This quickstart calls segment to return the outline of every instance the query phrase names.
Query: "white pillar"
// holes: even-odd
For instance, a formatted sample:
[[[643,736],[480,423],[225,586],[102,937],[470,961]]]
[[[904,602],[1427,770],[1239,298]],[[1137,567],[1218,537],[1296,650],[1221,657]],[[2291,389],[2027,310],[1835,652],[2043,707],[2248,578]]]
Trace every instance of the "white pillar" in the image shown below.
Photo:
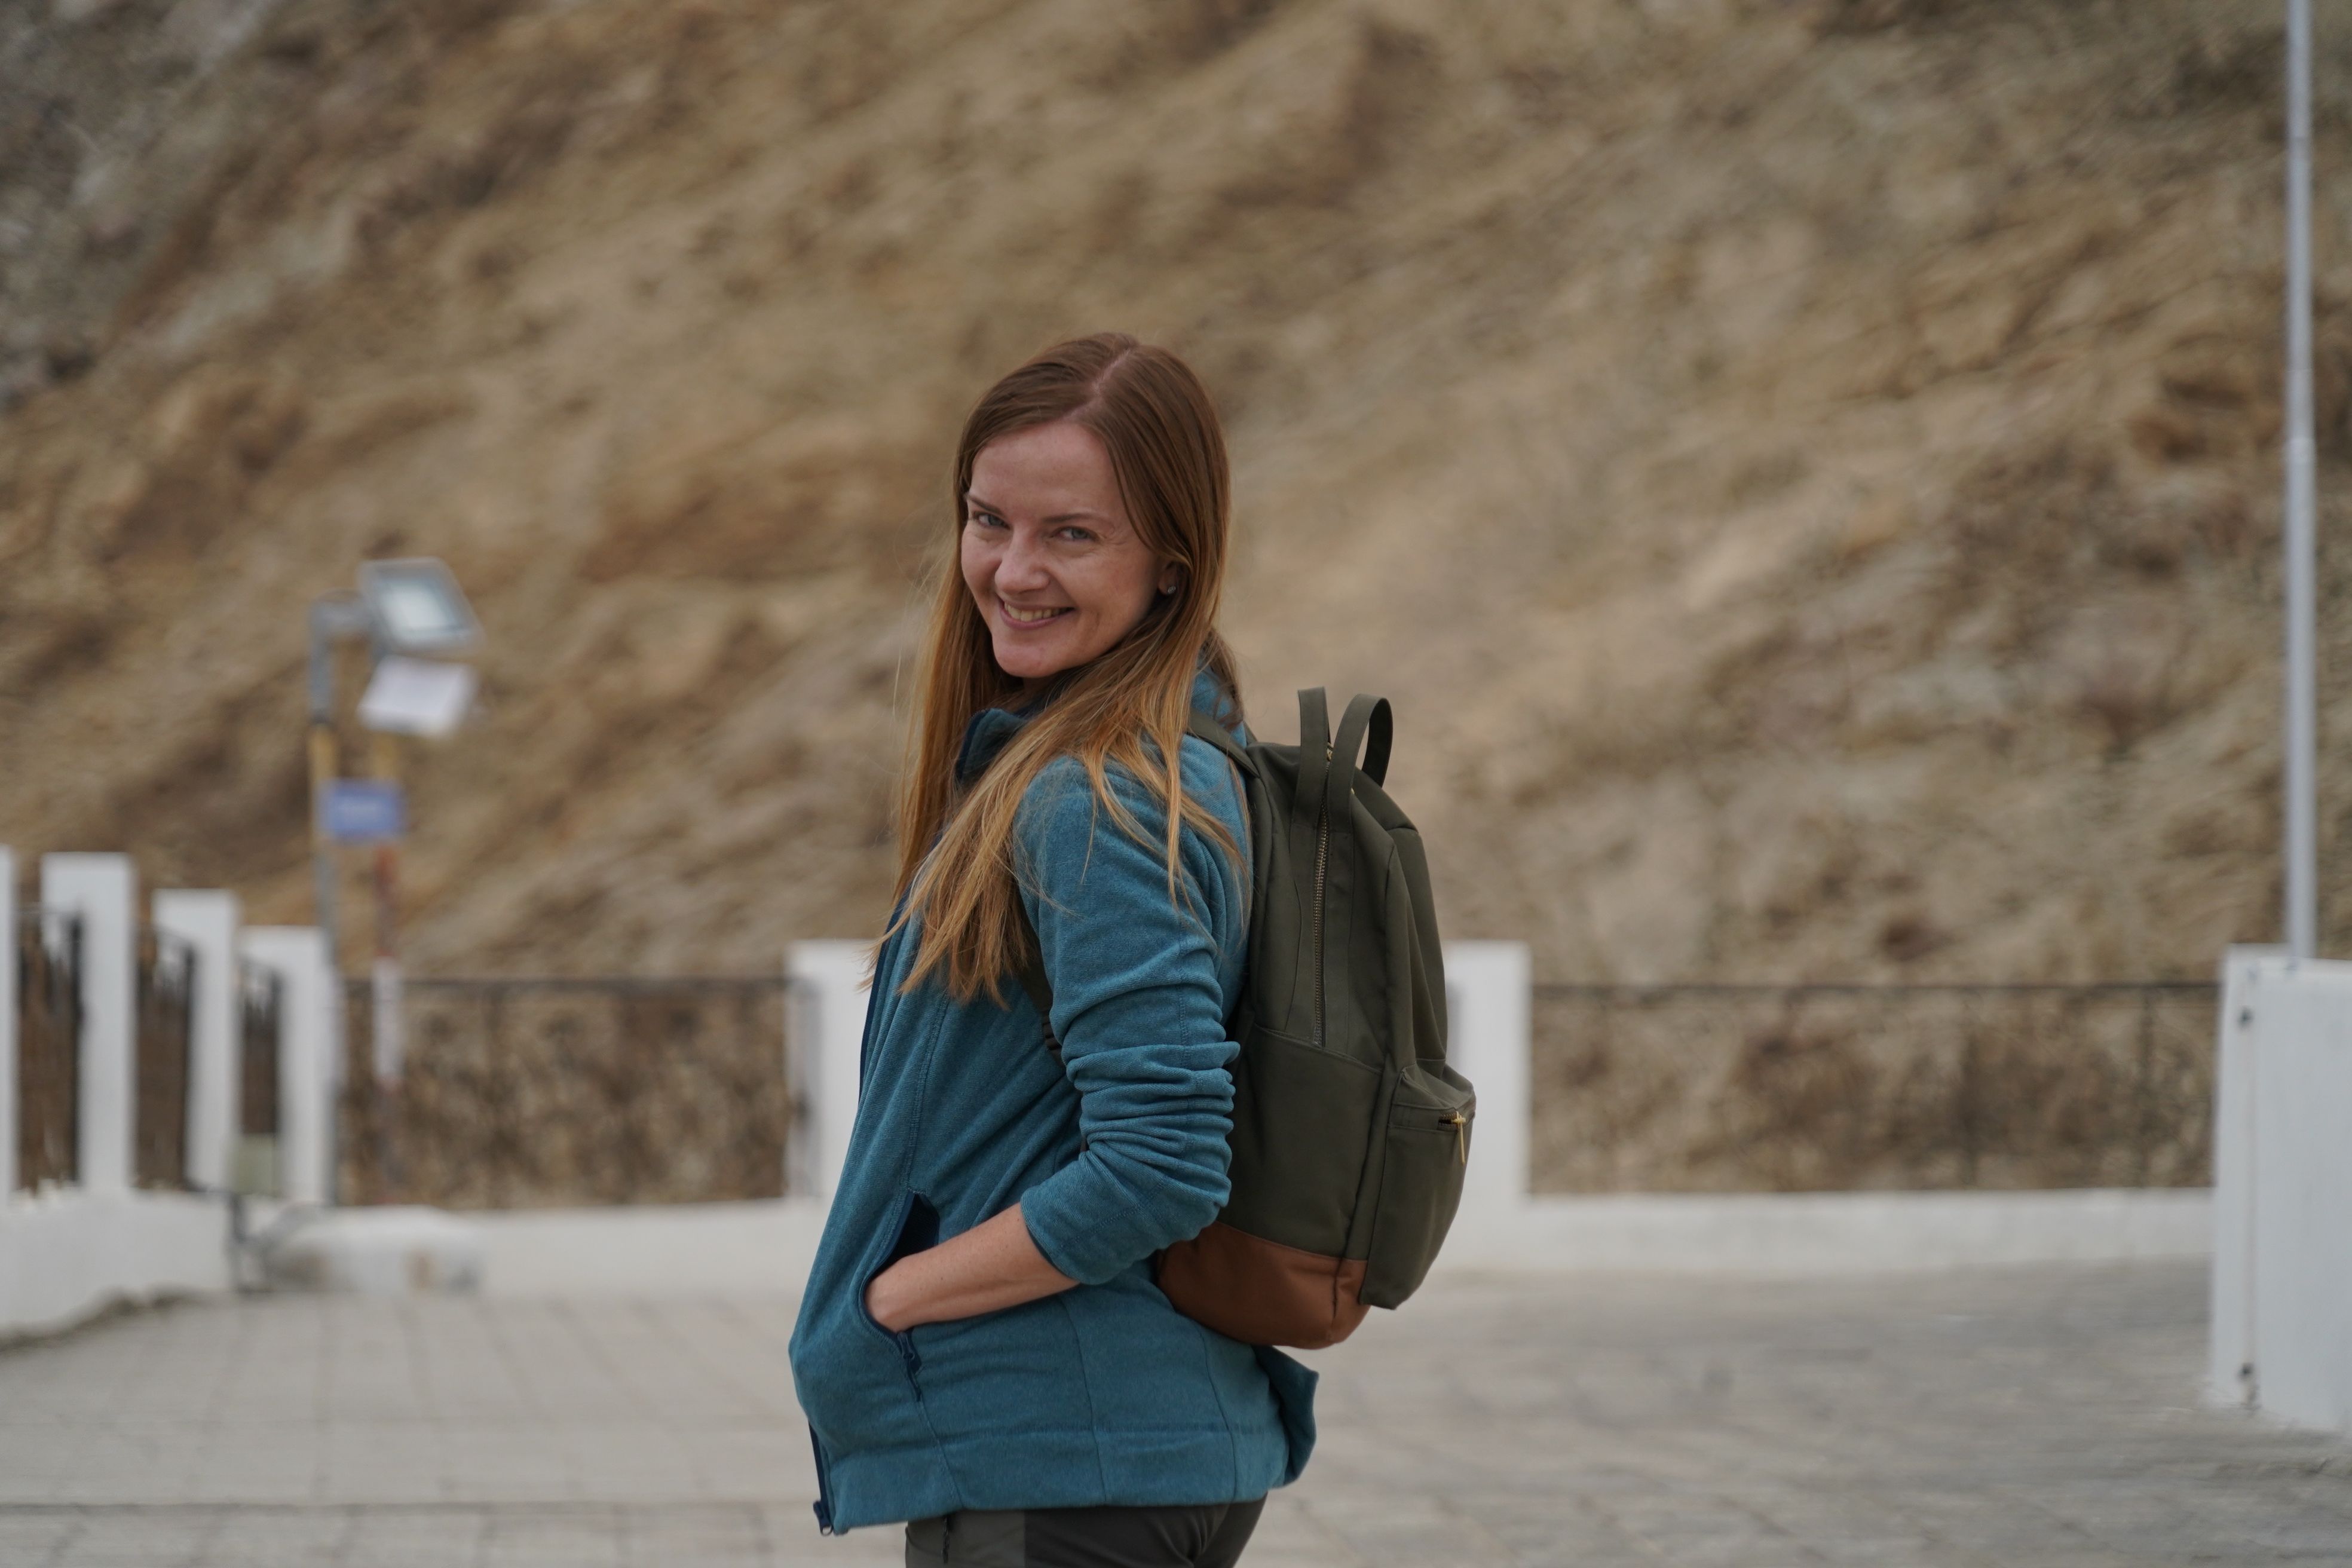
[[[2236,945],[2227,950],[2222,967],[2215,1079],[2213,1258],[2210,1278],[2209,1396],[2217,1404],[2250,1405],[2255,1401],[2254,1370],[2258,1359],[2253,1330],[2255,1090],[2254,1007],[2263,961],[2286,954],[2284,946]]]
[[[236,894],[227,891],[167,889],[153,893],[152,910],[152,924],[188,943],[193,952],[191,1058],[187,1091],[186,1178],[201,1189],[226,1190],[231,1185],[232,1154],[236,1139],[241,1042],[236,943],[240,908]]]
[[[870,944],[859,941],[799,941],[788,948],[788,1071],[797,1115],[789,1142],[787,1192],[828,1200],[836,1189],[857,1107],[863,1037],[866,1015]]]
[[[2217,1394],[2283,1419],[2352,1431],[2352,1246],[2347,1245],[2345,1193],[2352,1192],[2352,1142],[2344,1136],[2343,1107],[2352,1103],[2352,964],[2231,951],[2217,1110],[2213,1336],[2208,1369]],[[2252,1374],[2241,1383],[2236,1369],[2250,1365]]]
[[[79,1054],[78,1152],[81,1186],[91,1193],[120,1193],[132,1185],[137,1088],[135,1047],[137,936],[134,868],[126,855],[47,854],[42,859],[41,903],[44,910],[79,917],[81,926],[79,994],[83,1016]]]
[[[337,1012],[341,1005],[340,985],[321,931],[311,927],[254,927],[240,933],[241,953],[276,971],[281,979],[278,1166],[281,1196],[289,1202],[323,1205],[331,1196],[335,1124]]]
[[[18,1080],[17,1054],[17,908],[15,857],[12,848],[0,845],[0,1204],[16,1188],[18,1126],[16,1099]]]
[[[1530,1089],[1529,1086],[1531,970],[1528,944],[1513,942],[1460,942],[1444,944],[1449,1033],[1448,1063],[1470,1079],[1477,1095],[1472,1152],[1465,1179],[1463,1215],[1506,1212],[1526,1202],[1529,1189]]]

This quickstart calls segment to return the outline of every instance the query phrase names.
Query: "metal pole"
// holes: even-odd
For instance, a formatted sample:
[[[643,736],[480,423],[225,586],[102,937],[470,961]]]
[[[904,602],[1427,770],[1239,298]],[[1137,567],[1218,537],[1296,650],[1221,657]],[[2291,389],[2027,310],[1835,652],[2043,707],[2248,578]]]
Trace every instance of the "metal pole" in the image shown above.
[[[2288,0],[2287,233],[2287,409],[2284,568],[2286,598],[2285,765],[2285,925],[2290,952],[2298,960],[2314,957],[2316,942],[2315,826],[2315,487],[2311,342],[2311,22],[2309,0]]]
[[[337,875],[331,843],[327,837],[324,801],[339,768],[334,725],[334,646],[337,641],[365,633],[373,621],[357,595],[344,592],[323,595],[312,602],[309,616],[309,754],[311,781],[315,921],[323,936],[331,997],[328,1009],[327,1072],[331,1099],[339,1092],[346,1073],[344,1002],[337,903]],[[326,1196],[330,1203],[340,1201],[340,1160],[336,1153],[336,1120],[331,1117],[325,1132],[327,1152]]]
[[[311,834],[314,884],[314,921],[325,936],[331,965],[340,971],[336,869],[326,828],[324,798],[339,769],[333,712],[334,687],[334,642],[340,627],[339,605],[330,599],[314,602],[310,610],[308,676],[309,707],[308,752],[310,784]]]
[[[398,842],[389,840],[375,847],[374,860],[376,951],[372,972],[372,1037],[378,1122],[379,1202],[400,1202],[404,1187],[399,1125],[404,1052],[402,974],[396,939]],[[373,738],[373,773],[377,779],[397,783],[401,748],[396,736],[378,731]]]

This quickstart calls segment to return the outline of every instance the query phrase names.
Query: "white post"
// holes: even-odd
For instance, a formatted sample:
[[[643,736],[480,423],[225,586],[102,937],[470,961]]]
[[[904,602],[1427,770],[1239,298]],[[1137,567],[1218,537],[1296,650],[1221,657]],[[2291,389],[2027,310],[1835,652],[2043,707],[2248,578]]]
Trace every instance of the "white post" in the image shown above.
[[[2214,1238],[2210,1283],[2209,1397],[2220,1405],[2255,1405],[2258,1360],[2255,1335],[2255,1209],[2256,1006],[2263,961],[2285,955],[2284,947],[2240,945],[2229,948],[2222,967],[2222,989],[2219,1017],[2213,1137],[2214,1164]]]
[[[83,1016],[79,1061],[78,1142],[80,1184],[92,1194],[125,1192],[133,1184],[137,1087],[135,1046],[137,936],[134,869],[128,857],[116,854],[52,854],[42,857],[41,903],[44,910],[79,917],[81,926],[79,994]]]
[[[233,1151],[236,1141],[241,1041],[236,943],[240,908],[236,895],[228,891],[170,889],[153,893],[152,921],[157,928],[187,942],[193,951],[191,1058],[187,1092],[186,1177],[200,1189],[226,1190],[231,1184]]]
[[[340,985],[322,932],[313,927],[254,927],[242,931],[239,946],[243,954],[277,971],[281,980],[278,1165],[281,1195],[289,1202],[320,1205],[330,1201],[338,1074],[332,1058],[339,1035],[334,1026],[341,1003]]]
[[[2352,1191],[2352,1143],[2344,1137],[2343,1107],[2352,1103],[2352,963],[2273,958],[2257,961],[2248,1043],[2252,1062],[2251,1285],[2247,1291],[2258,1407],[2267,1415],[2339,1430],[2352,1429],[2352,1246],[2347,1246],[2345,1194]]]
[[[1531,970],[1528,944],[1513,942],[1458,942],[1444,946],[1449,1031],[1448,1063],[1471,1080],[1477,1095],[1473,1140],[1462,1201],[1463,1215],[1505,1213],[1525,1203],[1529,1194],[1530,1092],[1529,1086]]]
[[[787,1192],[828,1200],[835,1191],[857,1109],[862,1047],[867,1005],[869,945],[860,941],[799,941],[788,948],[788,1072],[797,1112],[790,1143]]]
[[[17,918],[16,864],[13,849],[0,845],[0,1204],[16,1189],[18,1123],[16,1100],[18,1079],[17,1053]]]

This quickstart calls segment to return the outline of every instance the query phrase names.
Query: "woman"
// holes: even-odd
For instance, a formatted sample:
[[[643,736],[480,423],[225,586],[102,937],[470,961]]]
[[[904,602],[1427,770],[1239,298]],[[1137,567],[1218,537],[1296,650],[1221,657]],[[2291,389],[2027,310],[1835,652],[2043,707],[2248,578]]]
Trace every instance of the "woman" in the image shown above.
[[[1184,727],[1196,706],[1243,735],[1231,655],[1215,630],[1228,533],[1228,465],[1213,405],[1192,373],[1171,353],[1106,333],[1052,348],[992,386],[966,421],[955,468],[960,571],[945,575],[931,618],[899,812],[899,900],[877,960],[851,1145],[793,1338],[793,1369],[816,1447],[819,1523],[828,1530],[907,1520],[908,1563],[1230,1565],[1249,1536],[1267,1489],[1297,1478],[1313,1444],[1312,1373],[1280,1353],[1236,1343],[1175,1312],[1151,1282],[1152,1254],[1202,1229],[1223,1205],[1233,1099],[1227,1017],[1240,995],[1248,891],[1245,810],[1232,765]],[[1054,1000],[1043,1021],[1016,979],[1033,940]]]

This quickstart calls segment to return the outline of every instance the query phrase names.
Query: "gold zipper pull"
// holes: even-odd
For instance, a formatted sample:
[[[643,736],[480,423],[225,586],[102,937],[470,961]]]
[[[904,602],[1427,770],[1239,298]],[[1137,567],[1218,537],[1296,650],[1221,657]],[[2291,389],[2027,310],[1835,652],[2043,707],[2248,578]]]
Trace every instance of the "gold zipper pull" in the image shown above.
[[[1457,1110],[1447,1115],[1446,1121],[1453,1126],[1457,1135],[1457,1151],[1460,1163],[1466,1167],[1466,1131],[1467,1119]]]

